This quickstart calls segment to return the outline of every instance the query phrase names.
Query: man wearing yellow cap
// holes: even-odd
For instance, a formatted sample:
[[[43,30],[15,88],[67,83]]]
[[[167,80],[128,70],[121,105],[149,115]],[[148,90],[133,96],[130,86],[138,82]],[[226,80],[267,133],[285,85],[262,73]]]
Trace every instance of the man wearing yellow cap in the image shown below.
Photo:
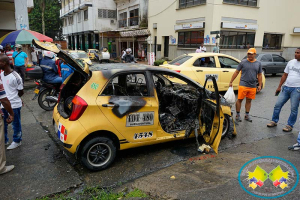
[[[237,122],[241,122],[240,112],[241,108],[242,101],[246,98],[245,111],[246,109],[245,118],[243,118],[247,121],[252,122],[252,120],[249,114],[252,100],[254,100],[256,95],[256,92],[261,90],[262,82],[262,67],[260,62],[256,60],[256,49],[254,48],[250,48],[247,53],[247,59],[243,60],[238,66],[237,69],[233,75],[229,84],[229,87],[232,87],[232,83],[241,71],[241,77],[239,85],[238,96],[238,100],[236,103],[236,120]],[[258,79],[259,85],[257,89],[257,77]]]

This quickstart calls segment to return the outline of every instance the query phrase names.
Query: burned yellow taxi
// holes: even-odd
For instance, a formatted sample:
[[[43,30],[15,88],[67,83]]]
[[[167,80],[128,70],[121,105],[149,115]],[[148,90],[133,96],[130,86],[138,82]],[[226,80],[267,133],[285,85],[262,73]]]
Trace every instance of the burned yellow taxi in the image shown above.
[[[117,151],[137,147],[187,138],[196,136],[197,141],[201,137],[205,143],[211,146],[216,153],[222,136],[236,134],[230,108],[226,101],[218,93],[216,82],[212,76],[207,79],[215,84],[216,92],[210,92],[196,82],[183,75],[171,70],[146,66],[119,64],[96,65],[91,67],[91,72],[87,67],[83,69],[67,54],[53,45],[34,41],[35,45],[40,48],[54,51],[58,56],[63,58],[75,70],[70,78],[66,80],[61,90],[58,104],[53,111],[53,120],[57,135],[66,149],[72,153],[75,153],[84,166],[93,171],[105,169],[114,161]],[[169,80],[173,78],[177,79],[176,83]]]

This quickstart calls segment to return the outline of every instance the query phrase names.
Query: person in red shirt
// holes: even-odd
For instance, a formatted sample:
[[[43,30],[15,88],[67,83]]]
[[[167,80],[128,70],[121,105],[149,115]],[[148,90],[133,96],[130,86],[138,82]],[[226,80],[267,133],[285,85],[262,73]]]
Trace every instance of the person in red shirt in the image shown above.
[[[10,44],[6,44],[6,49],[5,53],[8,57],[9,59],[9,63],[11,68],[14,69],[12,61],[12,56],[14,52],[14,49],[13,51]]]

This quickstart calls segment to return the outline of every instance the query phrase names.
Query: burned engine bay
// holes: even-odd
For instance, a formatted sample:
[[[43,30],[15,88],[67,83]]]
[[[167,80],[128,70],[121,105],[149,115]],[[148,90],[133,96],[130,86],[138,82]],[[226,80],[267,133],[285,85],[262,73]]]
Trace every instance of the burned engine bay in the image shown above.
[[[198,130],[200,126],[205,126],[205,132],[203,135],[207,134],[210,135],[211,130],[215,113],[217,108],[215,104],[207,99],[207,96],[204,92],[206,91],[195,87],[188,84],[182,84],[174,83],[170,81],[164,76],[160,75],[156,75],[156,78],[154,78],[159,102],[159,119],[161,126],[165,132],[172,134],[180,131],[185,130],[185,136],[189,137],[192,132]]]

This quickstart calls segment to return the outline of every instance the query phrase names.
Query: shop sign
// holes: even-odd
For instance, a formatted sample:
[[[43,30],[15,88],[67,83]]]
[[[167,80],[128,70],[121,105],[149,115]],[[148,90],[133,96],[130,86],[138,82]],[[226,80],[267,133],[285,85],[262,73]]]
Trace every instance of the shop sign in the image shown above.
[[[258,29],[258,25],[256,24],[240,24],[232,23],[222,22],[221,24],[221,28],[237,29],[252,30],[256,30]]]
[[[155,56],[154,52],[149,52],[148,55],[148,65],[154,66],[153,65],[155,61]]]
[[[204,28],[204,22],[202,22],[200,23],[185,24],[179,25],[175,25],[174,27],[175,31],[178,30],[191,29],[195,29]]]
[[[138,42],[143,42],[147,41],[147,37],[140,37],[138,38],[137,39]]]

